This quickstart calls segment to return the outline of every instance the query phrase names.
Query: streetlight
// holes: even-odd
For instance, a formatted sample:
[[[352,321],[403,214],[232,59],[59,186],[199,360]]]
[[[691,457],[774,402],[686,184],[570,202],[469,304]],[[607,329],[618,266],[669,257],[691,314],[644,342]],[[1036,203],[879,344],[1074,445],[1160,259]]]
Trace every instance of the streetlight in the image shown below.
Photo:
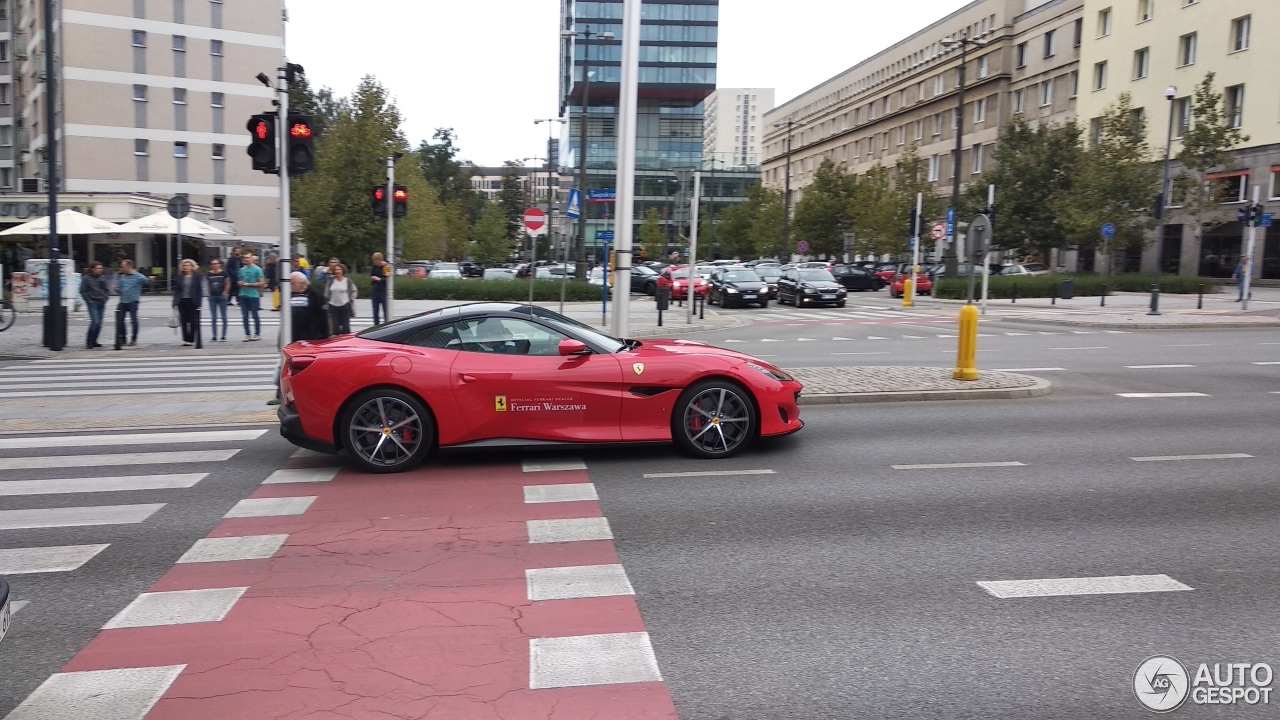
[[[792,143],[792,131],[794,127],[803,127],[806,123],[798,123],[789,117],[786,121],[774,123],[774,127],[787,127],[785,157],[784,204],[784,212],[782,236],[783,254],[790,254],[789,231],[791,196],[791,165]]]
[[[561,38],[576,39],[581,36],[584,42],[583,65],[583,94],[580,118],[579,174],[578,183],[582,199],[577,229],[575,278],[581,280],[586,279],[586,203],[587,195],[586,178],[588,133],[587,128],[590,85],[590,55],[591,39],[611,40],[615,37],[612,32],[593,33],[588,25],[582,32],[567,30],[561,32]]]
[[[1156,211],[1158,218],[1158,227],[1155,248],[1155,267],[1153,275],[1153,286],[1148,315],[1159,316],[1159,301],[1164,234],[1166,225],[1167,207],[1166,194],[1169,190],[1170,160],[1174,126],[1177,90],[1175,86],[1168,86],[1165,92],[1165,97],[1169,102],[1169,118],[1162,177],[1162,185],[1156,201]]]
[[[956,248],[958,244],[958,234],[961,175],[960,166],[963,154],[964,115],[966,88],[966,75],[967,51],[969,46],[984,47],[986,43],[970,39],[965,31],[956,39],[946,38],[941,41],[941,45],[948,48],[959,45],[961,49],[961,61],[959,66],[958,89],[958,106],[956,112],[956,145],[952,167],[954,176],[951,204],[951,212],[955,220],[952,224],[953,232],[951,242],[944,252],[944,261],[948,277],[955,277],[957,272],[957,264]]]
[[[555,219],[552,214],[554,205],[554,192],[551,179],[553,163],[558,162],[550,157],[552,143],[555,127],[554,123],[566,124],[567,120],[559,118],[534,119],[534,124],[548,123],[547,166],[548,179],[547,184],[547,207],[549,235],[555,247]],[[567,258],[562,257],[562,262],[567,262]]]

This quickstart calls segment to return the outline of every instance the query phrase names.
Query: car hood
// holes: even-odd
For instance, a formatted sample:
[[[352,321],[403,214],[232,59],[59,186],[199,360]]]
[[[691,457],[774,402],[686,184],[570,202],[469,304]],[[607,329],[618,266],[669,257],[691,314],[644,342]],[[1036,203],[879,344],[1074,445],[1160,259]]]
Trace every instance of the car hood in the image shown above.
[[[696,341],[679,339],[669,340],[650,340],[646,339],[638,349],[629,352],[635,356],[641,358],[649,358],[666,357],[674,354],[679,355],[694,355],[725,358],[729,360],[761,362],[752,356],[743,353],[714,346]]]
[[[744,291],[758,291],[763,289],[766,287],[766,283],[759,281],[736,281],[734,282],[728,282],[724,283],[726,288],[732,288]]]
[[[833,291],[843,289],[843,287],[839,282],[825,281],[805,281],[800,283],[800,287],[805,288],[811,288],[817,290],[831,290]]]

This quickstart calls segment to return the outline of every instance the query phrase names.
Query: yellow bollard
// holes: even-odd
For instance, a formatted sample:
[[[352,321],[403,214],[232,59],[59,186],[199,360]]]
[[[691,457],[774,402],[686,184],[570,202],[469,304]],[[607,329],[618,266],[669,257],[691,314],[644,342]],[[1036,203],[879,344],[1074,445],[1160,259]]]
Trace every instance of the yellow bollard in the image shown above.
[[[903,301],[903,308],[913,308],[914,286],[913,280],[909,277],[904,280]]]
[[[961,309],[959,328],[959,345],[957,363],[953,378],[957,380],[972,381],[978,379],[978,372],[976,368],[976,341],[979,317],[979,313],[976,305],[968,304]]]

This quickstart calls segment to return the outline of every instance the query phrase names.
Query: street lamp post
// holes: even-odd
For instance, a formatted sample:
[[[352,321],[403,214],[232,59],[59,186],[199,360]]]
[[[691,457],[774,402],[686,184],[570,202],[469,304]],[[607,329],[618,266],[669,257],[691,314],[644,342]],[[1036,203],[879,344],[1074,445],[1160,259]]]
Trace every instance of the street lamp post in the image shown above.
[[[792,134],[793,127],[797,125],[793,119],[788,118],[785,122],[774,123],[774,127],[787,127],[786,139],[784,185],[784,211],[782,237],[783,254],[790,254],[789,236],[790,232],[791,176]]]
[[[961,190],[961,165],[963,154],[964,116],[966,89],[967,48],[971,45],[975,47],[983,47],[985,43],[970,39],[965,32],[957,39],[944,39],[941,44],[945,47],[960,46],[961,52],[958,80],[958,102],[956,112],[956,144],[952,166],[954,176],[951,203],[951,211],[955,221],[952,225],[953,233],[950,244],[945,247],[944,258],[947,277],[955,277],[957,272],[957,256],[960,194]]]
[[[1162,186],[1157,198],[1155,210],[1158,216],[1158,224],[1155,251],[1152,291],[1148,315],[1159,316],[1159,302],[1161,275],[1161,267],[1165,229],[1167,220],[1167,201],[1166,194],[1169,190],[1170,161],[1175,117],[1175,102],[1177,91],[1175,86],[1169,86],[1164,93],[1169,103],[1169,117],[1162,177]]]
[[[582,199],[577,231],[575,279],[582,280],[586,279],[586,251],[587,189],[586,185],[589,95],[590,91],[590,50],[592,37],[607,40],[613,40],[613,32],[593,33],[587,25],[582,32],[570,31],[562,31],[562,37],[577,39],[580,35],[584,41],[583,64],[583,94],[580,118],[579,176],[578,183]]]
[[[555,219],[553,215],[554,201],[554,191],[552,185],[552,169],[557,161],[551,157],[551,146],[555,127],[554,123],[565,124],[566,120],[559,118],[534,119],[534,124],[548,123],[547,166],[547,207],[549,236],[553,249],[557,244],[555,240]],[[562,256],[562,262],[567,260]]]

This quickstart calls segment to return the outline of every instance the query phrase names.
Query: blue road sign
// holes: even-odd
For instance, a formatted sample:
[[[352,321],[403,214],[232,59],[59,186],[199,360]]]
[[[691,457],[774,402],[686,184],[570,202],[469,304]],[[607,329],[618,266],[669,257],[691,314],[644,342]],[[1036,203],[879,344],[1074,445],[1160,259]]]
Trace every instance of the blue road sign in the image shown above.
[[[588,191],[588,201],[594,203],[603,203],[616,202],[616,189],[596,189]]]
[[[1264,213],[1262,219],[1262,227],[1269,228],[1272,224],[1276,213]]]
[[[797,243],[796,248],[798,253],[807,253],[810,248],[809,242],[801,240]]]
[[[950,239],[955,237],[955,226],[956,216],[954,208],[949,208],[947,214],[947,238]]]
[[[576,189],[570,189],[566,212],[566,216],[571,219],[578,220],[581,215],[582,199],[581,192]]]
[[[1113,238],[1116,234],[1117,230],[1114,224],[1110,223],[1106,223],[1101,228],[1101,233],[1104,238]]]
[[[596,233],[596,239],[602,241],[610,242],[614,240],[614,231],[608,230],[598,230]]]

